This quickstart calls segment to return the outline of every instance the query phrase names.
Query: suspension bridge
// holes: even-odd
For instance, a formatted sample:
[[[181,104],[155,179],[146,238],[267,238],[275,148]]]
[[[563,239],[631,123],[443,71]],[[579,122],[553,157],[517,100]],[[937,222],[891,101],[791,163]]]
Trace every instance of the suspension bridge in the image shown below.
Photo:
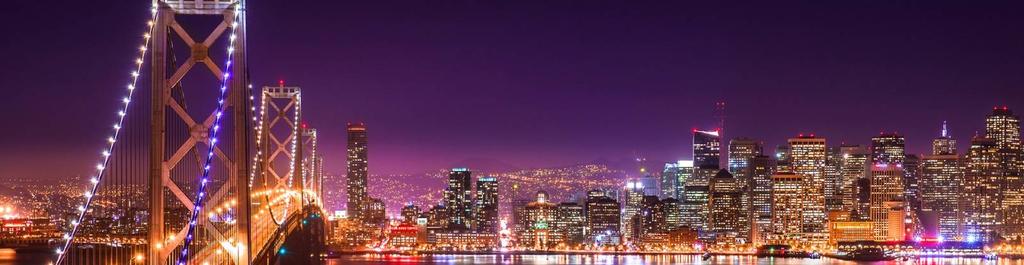
[[[54,250],[53,264],[319,264],[325,237],[321,195],[323,159],[317,148],[317,131],[302,120],[302,89],[282,84],[256,88],[250,82],[246,48],[246,6],[244,0],[154,0],[147,23],[140,25],[140,45],[124,63],[131,67],[126,84],[115,86],[125,92],[115,107],[109,105],[113,122],[98,154],[98,163],[89,177],[82,180],[80,204],[59,222],[64,237],[48,243]]]

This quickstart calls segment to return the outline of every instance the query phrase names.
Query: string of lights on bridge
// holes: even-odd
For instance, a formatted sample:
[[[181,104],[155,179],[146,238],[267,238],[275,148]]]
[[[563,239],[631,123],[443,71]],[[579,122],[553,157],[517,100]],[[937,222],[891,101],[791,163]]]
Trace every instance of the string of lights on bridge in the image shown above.
[[[90,178],[91,188],[83,193],[85,202],[78,207],[78,217],[71,221],[71,231],[63,235],[64,242],[63,246],[56,249],[58,256],[55,264],[60,264],[65,259],[68,252],[67,250],[72,243],[87,213],[98,190],[100,183],[104,176],[115,146],[118,141],[122,127],[128,112],[146,55],[157,17],[157,5],[151,7],[151,16],[147,24],[147,29],[143,36],[143,44],[138,47],[138,57],[134,59],[135,70],[130,73],[130,81],[126,88],[127,92],[121,101],[122,105],[117,113],[117,121],[112,127],[114,132],[106,140],[108,147],[101,151],[101,162],[96,165],[97,174]]]
[[[203,173],[200,179],[198,192],[194,207],[189,218],[188,225],[189,226],[181,249],[177,264],[182,265],[186,265],[188,258],[188,249],[194,238],[198,216],[199,217],[205,197],[211,169],[211,165],[218,142],[218,136],[225,106],[227,87],[229,85],[231,78],[232,61],[234,57],[235,49],[236,35],[240,24],[238,20],[242,11],[241,1],[234,9],[231,25],[231,32],[227,49],[227,58],[225,64],[225,70],[221,84],[214,117],[214,121],[210,130],[209,137],[208,152],[202,169]]]

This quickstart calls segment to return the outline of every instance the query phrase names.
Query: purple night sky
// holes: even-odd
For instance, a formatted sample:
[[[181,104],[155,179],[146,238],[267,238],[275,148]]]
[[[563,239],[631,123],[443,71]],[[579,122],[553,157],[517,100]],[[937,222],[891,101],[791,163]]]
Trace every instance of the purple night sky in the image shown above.
[[[799,133],[815,133],[831,142],[865,143],[881,130],[905,133],[911,153],[923,153],[945,119],[963,147],[996,104],[1024,113],[1024,20],[1022,3],[872,1],[868,3],[830,1],[736,4],[672,1],[289,1],[249,0],[249,61],[255,85],[276,84],[279,79],[304,88],[305,120],[320,131],[330,173],[344,171],[345,122],[364,121],[369,127],[371,173],[409,173],[448,167],[467,159],[492,159],[523,167],[561,166],[600,159],[621,160],[639,154],[654,162],[689,158],[690,128],[712,128],[713,102],[724,99],[728,105],[725,135],[761,138],[771,147]],[[60,176],[88,174],[108,128],[142,25],[148,15],[149,0],[119,1],[9,1],[0,20],[1,79],[4,83],[4,134],[0,139],[0,176]]]

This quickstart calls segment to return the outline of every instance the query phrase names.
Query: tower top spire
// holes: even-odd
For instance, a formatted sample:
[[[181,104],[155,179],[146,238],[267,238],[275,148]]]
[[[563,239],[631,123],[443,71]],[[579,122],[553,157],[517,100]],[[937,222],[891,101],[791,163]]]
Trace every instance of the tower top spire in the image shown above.
[[[942,129],[941,134],[942,137],[949,137],[947,126],[947,122],[945,121],[943,121]]]

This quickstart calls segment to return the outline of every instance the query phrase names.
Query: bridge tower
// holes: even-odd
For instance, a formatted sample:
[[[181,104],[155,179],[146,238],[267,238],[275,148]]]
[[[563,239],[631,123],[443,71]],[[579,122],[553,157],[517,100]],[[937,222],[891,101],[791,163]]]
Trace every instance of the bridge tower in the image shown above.
[[[171,91],[181,88],[182,79],[196,68],[207,68],[219,81],[214,83],[191,88],[197,91],[212,91],[224,84],[227,89],[222,111],[224,115],[220,137],[225,140],[213,150],[215,154],[212,189],[206,190],[209,195],[202,204],[213,206],[220,205],[230,207],[233,214],[229,221],[210,222],[203,211],[201,224],[196,226],[197,235],[201,234],[211,242],[193,244],[197,250],[188,252],[198,258],[224,246],[216,242],[230,242],[235,250],[227,263],[248,265],[251,261],[249,171],[251,164],[252,106],[247,75],[246,52],[245,11],[244,0],[153,0],[157,10],[151,45],[151,129],[149,183],[149,221],[147,262],[152,265],[173,263],[184,241],[189,225],[181,227],[180,212],[183,207],[193,212],[198,202],[193,201],[195,190],[188,187],[196,181],[193,173],[191,181],[176,180],[171,176],[184,172],[194,172],[196,163],[182,163],[191,152],[210,141],[209,131],[214,124],[216,111],[202,114],[189,113]],[[206,38],[195,39],[196,30],[178,22],[185,17],[223,18]],[[183,123],[189,128],[188,137],[183,142],[168,140],[168,122]],[[172,43],[185,43],[190,53],[184,63],[178,64]],[[210,52],[215,45],[227,46],[231,39],[230,61],[225,62],[220,52]]]
[[[264,86],[261,93],[259,121],[256,143],[258,148],[256,161],[258,168],[250,186],[254,192],[253,203],[259,207],[257,215],[269,215],[269,218],[261,218],[261,221],[251,223],[252,229],[251,241],[256,247],[268,244],[276,227],[284,224],[291,215],[301,211],[303,204],[302,197],[304,185],[303,178],[305,172],[303,135],[301,126],[302,116],[301,87],[285,87],[283,84],[279,86]]]

